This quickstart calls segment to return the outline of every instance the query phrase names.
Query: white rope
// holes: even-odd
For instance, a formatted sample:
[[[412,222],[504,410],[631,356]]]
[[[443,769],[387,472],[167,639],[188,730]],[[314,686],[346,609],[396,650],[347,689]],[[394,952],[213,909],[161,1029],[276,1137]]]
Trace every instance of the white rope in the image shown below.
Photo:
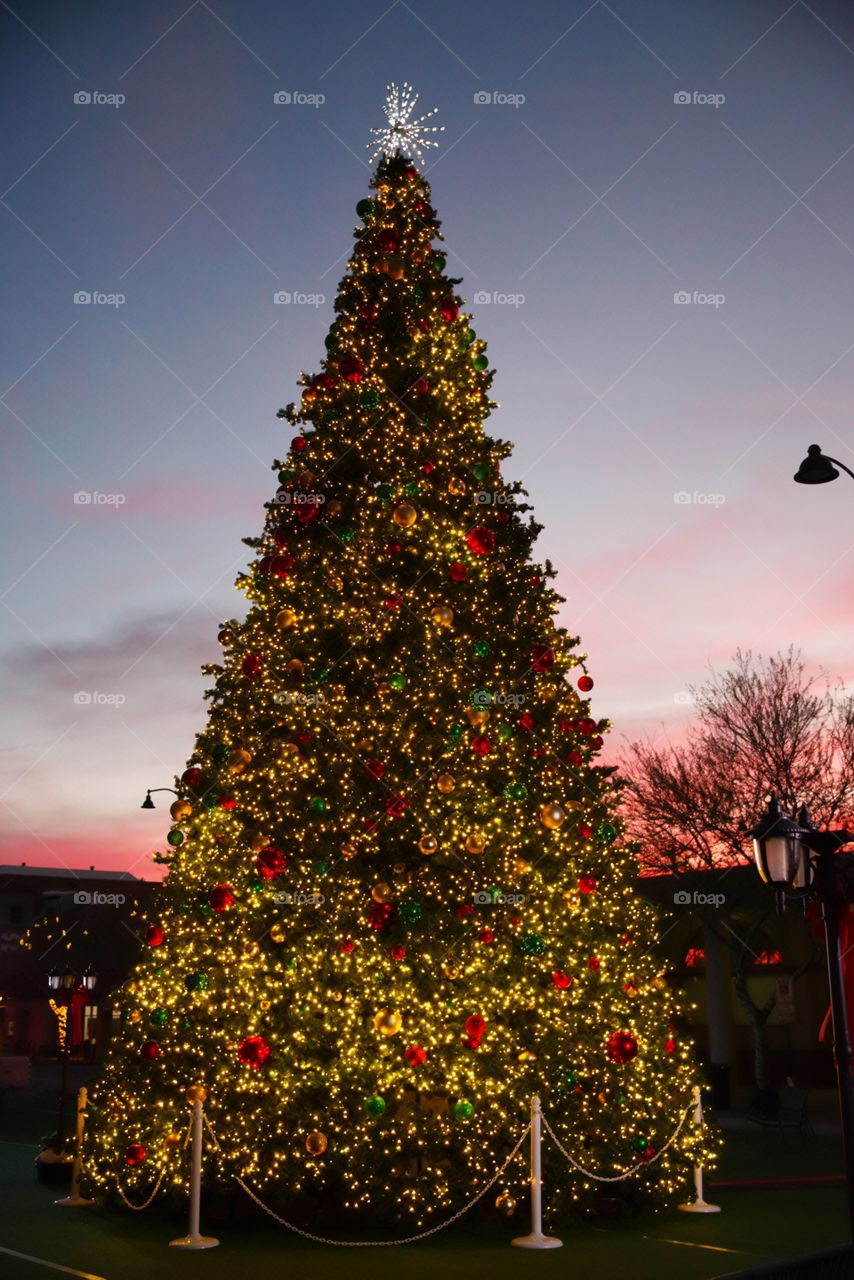
[[[472,1198],[450,1218],[418,1234],[399,1239],[374,1241],[346,1241],[327,1238],[307,1231],[284,1219],[267,1206],[258,1196],[238,1175],[234,1175],[235,1181],[257,1205],[280,1225],[307,1239],[323,1244],[346,1247],[389,1247],[413,1243],[426,1238],[450,1226],[468,1212],[499,1180],[520,1150],[531,1129],[529,1123],[505,1161],[479,1193]],[[202,1116],[205,1126],[217,1150],[222,1150],[206,1116]]]
[[[546,1115],[542,1116],[543,1125],[566,1160],[583,1174],[595,1181],[607,1183],[612,1183],[627,1179],[640,1169],[658,1160],[673,1143],[678,1136],[690,1111],[694,1109],[693,1104],[684,1110],[676,1130],[662,1147],[648,1160],[639,1162],[624,1173],[612,1176],[604,1176],[593,1173],[585,1168],[569,1154],[552,1128]]]

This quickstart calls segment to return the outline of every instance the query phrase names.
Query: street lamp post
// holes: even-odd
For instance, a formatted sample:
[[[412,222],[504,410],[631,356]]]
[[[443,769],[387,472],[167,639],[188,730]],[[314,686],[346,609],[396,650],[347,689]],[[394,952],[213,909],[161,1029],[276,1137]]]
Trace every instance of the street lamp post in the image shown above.
[[[840,468],[854,479],[854,472],[843,463],[824,454],[818,445],[814,444],[808,447],[807,457],[803,460],[793,478],[798,483],[811,485],[827,483],[838,478],[839,472],[835,468]]]
[[[157,788],[147,789],[145,798],[140,807],[144,809],[155,809],[155,804],[151,798],[153,793],[165,791],[169,791],[174,795],[179,796],[178,792],[171,788],[165,787]]]
[[[60,1042],[60,1086],[58,1112],[56,1131],[57,1139],[57,1150],[61,1150],[65,1141],[65,1116],[67,1097],[67,1083],[68,1063],[70,1055],[70,1014],[72,997],[79,981],[88,992],[93,990],[97,980],[96,973],[88,967],[79,978],[71,969],[52,970],[48,976],[48,986],[52,992],[56,992],[59,999],[59,1007],[66,1010],[64,1025],[58,1022]]]
[[[775,889],[780,911],[788,894],[817,899],[821,904],[825,933],[833,1038],[833,1051],[836,1064],[845,1161],[850,1229],[854,1241],[854,1078],[840,938],[840,907],[843,899],[837,882],[835,856],[843,846],[854,843],[854,833],[844,830],[821,831],[812,823],[806,806],[801,807],[796,821],[781,808],[776,795],[772,795],[765,812],[751,832],[755,861],[761,878]]]

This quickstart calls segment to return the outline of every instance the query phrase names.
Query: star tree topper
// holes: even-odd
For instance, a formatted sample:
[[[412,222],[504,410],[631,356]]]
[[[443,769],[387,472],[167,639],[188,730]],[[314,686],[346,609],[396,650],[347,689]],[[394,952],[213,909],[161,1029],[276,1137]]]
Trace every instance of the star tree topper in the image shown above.
[[[366,145],[371,151],[371,161],[381,154],[389,158],[400,152],[416,156],[423,164],[424,158],[421,148],[438,147],[438,142],[424,135],[443,131],[445,126],[428,126],[424,123],[437,113],[438,107],[416,118],[410,119],[419,97],[407,82],[400,88],[394,83],[388,86],[384,109],[388,123],[386,127],[370,129],[376,140]]]

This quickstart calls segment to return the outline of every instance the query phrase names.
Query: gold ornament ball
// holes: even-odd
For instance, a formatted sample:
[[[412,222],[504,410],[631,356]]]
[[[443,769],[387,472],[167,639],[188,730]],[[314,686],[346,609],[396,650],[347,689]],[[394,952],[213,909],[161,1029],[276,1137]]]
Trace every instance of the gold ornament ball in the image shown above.
[[[437,851],[439,843],[435,836],[429,833],[425,833],[420,839],[418,843],[418,847],[421,853],[426,856],[431,856]]]
[[[250,958],[257,956],[260,950],[259,944],[253,940],[244,942],[242,949],[243,955]]]
[[[292,629],[296,624],[298,619],[295,611],[291,608],[285,608],[280,610],[276,617],[276,624],[280,629],[287,630]]]
[[[555,803],[543,805],[540,814],[540,819],[543,826],[550,830],[556,830],[560,828],[565,820],[566,813],[563,807]]]
[[[513,870],[515,875],[519,876],[523,876],[527,874],[531,871],[531,863],[518,855],[514,857],[513,864]]]
[[[301,660],[294,658],[286,665],[286,670],[289,674],[298,675],[302,675],[304,670],[304,665]]]
[[[328,516],[333,517],[339,515],[344,507],[339,499],[333,499],[325,504],[324,513]]]
[[[393,514],[393,519],[401,528],[409,528],[414,525],[417,519],[417,511],[411,504],[403,503],[396,508]]]
[[[285,941],[287,934],[285,926],[279,922],[275,922],[270,929],[270,937],[273,942],[277,943],[281,943]]]
[[[516,1211],[517,1205],[516,1199],[508,1193],[502,1192],[497,1198],[495,1202],[496,1209],[506,1217],[510,1217]]]
[[[467,837],[465,847],[468,853],[479,855],[483,853],[487,844],[479,832],[471,832]]]
[[[243,748],[237,748],[230,753],[228,760],[229,768],[236,773],[242,772],[251,761],[251,754]]]
[[[130,1022],[135,1024],[140,1022],[142,1018],[142,1013],[140,1009],[135,1009],[130,1012],[129,1017]]]
[[[296,742],[283,742],[280,748],[280,756],[287,760],[295,757],[299,755],[299,748]],[[260,847],[265,847],[265,844]]]
[[[299,473],[298,480],[299,487],[305,490],[310,488],[316,478],[314,473],[308,469],[304,469]]]
[[[431,617],[435,625],[442,627],[449,627],[453,624],[454,612],[449,606],[437,606],[432,610]]]
[[[187,1089],[185,1094],[187,1101],[193,1104],[197,1101],[205,1102],[207,1095],[205,1087],[201,1084],[191,1084]]]
[[[271,1001],[265,998],[259,1001],[259,1007],[261,1011],[266,1012],[270,1009],[271,1005]]]
[[[490,714],[488,710],[481,708],[470,707],[465,709],[465,714],[469,722],[472,727],[480,727],[487,723]]]
[[[352,842],[348,841],[341,845],[340,851],[343,857],[348,860],[354,858],[357,854],[358,850]]]
[[[387,903],[393,895],[392,887],[387,882],[379,882],[372,887],[371,894],[373,900],[377,903]]]
[[[182,1134],[175,1132],[170,1132],[164,1139],[164,1149],[168,1152],[176,1149],[180,1147],[182,1140]]]
[[[447,773],[442,773],[437,779],[436,785],[441,794],[450,794],[455,788],[456,783],[454,777]]]
[[[460,496],[466,493],[466,485],[464,481],[457,477],[451,477],[448,483],[448,491],[453,495]]]
[[[400,1014],[387,1009],[382,1009],[374,1016],[374,1023],[375,1029],[385,1036],[390,1037],[396,1035],[400,1031],[402,1024],[402,1018]]]
[[[192,814],[192,806],[187,800],[179,799],[172,803],[170,807],[170,814],[174,822],[178,822]]]
[[[331,998],[333,1002],[341,1002],[343,997],[341,992],[337,990],[333,990],[331,993]]]
[[[565,894],[568,910],[575,913],[581,906],[581,895],[575,891],[571,891]]]
[[[320,1131],[312,1131],[306,1136],[305,1143],[306,1150],[311,1156],[316,1157],[324,1154],[328,1145],[328,1141],[326,1135]]]
[[[518,1055],[518,1061],[521,1063],[531,1062],[536,1061],[537,1055],[531,1051],[527,1050],[523,1050]]]
[[[446,978],[451,981],[456,981],[460,975],[460,971],[459,966],[448,964],[443,966],[443,973]]]
[[[266,836],[261,834],[257,834],[252,839],[250,843],[250,847],[253,852],[257,853],[268,846],[269,842]]]
[[[400,875],[404,873],[406,869],[406,865],[402,862],[398,862],[392,865],[392,870],[394,874]]]
[[[607,1101],[607,1097],[604,1092],[600,1092],[597,1096],[599,1103],[604,1106]]]

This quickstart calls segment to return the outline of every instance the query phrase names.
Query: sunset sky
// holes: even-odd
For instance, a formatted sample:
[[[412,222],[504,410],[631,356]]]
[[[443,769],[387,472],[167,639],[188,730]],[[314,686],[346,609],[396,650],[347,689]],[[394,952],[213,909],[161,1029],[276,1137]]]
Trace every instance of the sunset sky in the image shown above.
[[[609,751],[643,732],[680,734],[691,714],[688,689],[740,646],[766,652],[793,644],[833,676],[854,679],[854,484],[845,476],[829,487],[796,487],[790,477],[813,440],[854,468],[854,15],[849,4],[774,0],[534,0],[533,4],[388,0],[303,6],[231,0],[116,5],[12,4],[0,7],[4,51],[0,359],[4,502],[0,634],[4,697],[1,862],[119,868],[154,877],[150,851],[163,847],[168,809],[139,810],[146,787],[170,786],[206,716],[200,663],[218,658],[217,623],[244,608],[232,585],[276,485],[269,463],[288,448],[275,411],[294,397],[299,370],[316,371],[369,171],[366,149],[390,80],[410,80],[446,130],[426,163],[453,271],[497,370],[490,433],[516,443],[504,475],[522,479],[543,529],[537,551],[557,568],[564,626],[581,637],[596,684],[593,709],[614,722]]]

